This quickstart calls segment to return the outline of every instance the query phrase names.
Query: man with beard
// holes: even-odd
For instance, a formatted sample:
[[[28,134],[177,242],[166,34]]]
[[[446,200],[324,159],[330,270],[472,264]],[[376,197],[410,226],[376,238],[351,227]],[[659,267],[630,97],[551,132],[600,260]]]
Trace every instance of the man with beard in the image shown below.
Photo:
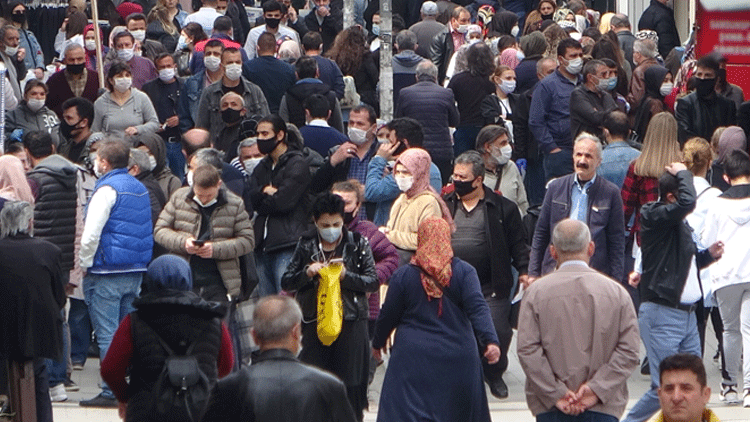
[[[549,183],[535,231],[529,260],[528,273],[532,280],[555,270],[556,264],[549,251],[552,231],[557,223],[566,218],[582,221],[588,225],[591,233],[591,238],[595,245],[595,250],[590,261],[591,267],[617,280],[623,280],[625,243],[623,207],[619,188],[612,183],[596,175],[596,171],[601,162],[602,149],[600,140],[594,136],[584,132],[575,139],[573,153],[574,173],[556,179]]]

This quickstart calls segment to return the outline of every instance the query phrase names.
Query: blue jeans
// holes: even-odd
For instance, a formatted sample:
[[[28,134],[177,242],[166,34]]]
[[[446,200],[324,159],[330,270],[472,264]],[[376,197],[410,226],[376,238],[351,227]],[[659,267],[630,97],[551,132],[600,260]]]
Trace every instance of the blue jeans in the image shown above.
[[[89,274],[84,277],[83,284],[84,293],[100,351],[100,359],[103,360],[106,355],[109,346],[121,320],[134,310],[132,302],[139,295],[143,274],[141,273],[107,274]],[[102,382],[102,396],[109,398],[114,398],[113,393],[106,383]]]
[[[45,359],[48,375],[49,386],[53,387],[64,382],[68,378],[67,371],[67,362],[70,351],[70,344],[71,344],[69,327],[67,319],[65,317],[65,309],[61,310],[61,315],[63,319],[62,332],[63,330],[63,344],[62,359],[61,361],[57,361],[50,359]]]
[[[185,173],[185,158],[182,151],[182,145],[178,138],[178,142],[171,142],[165,141],[167,161],[169,167],[173,174],[181,181],[183,180]]]
[[[689,312],[650,302],[644,302],[640,304],[639,315],[639,324],[640,332],[647,354],[651,375],[651,383],[650,390],[646,392],[630,411],[623,422],[642,422],[647,420],[660,409],[660,405],[657,393],[659,386],[659,366],[662,360],[674,354],[685,353],[701,356],[701,349],[695,312]]]
[[[281,291],[281,279],[289,264],[294,252],[294,248],[287,249],[270,253],[260,252],[256,252],[256,265],[259,281],[257,289],[260,297],[277,294]]]
[[[529,162],[527,165],[524,181],[524,186],[526,190],[529,206],[542,205],[546,191],[546,187],[543,163],[543,158],[540,153],[538,157],[533,163]]]
[[[555,408],[555,409],[549,412],[543,413],[536,416],[536,421],[539,422],[617,422],[618,418],[614,416],[602,413],[587,410],[579,415],[575,416],[568,415]]]
[[[544,155],[544,164],[543,164],[546,181],[563,176],[567,175],[573,172],[574,168],[573,169],[572,149],[564,149],[554,154],[550,153]]]
[[[474,150],[475,148],[476,137],[481,129],[481,127],[471,126],[461,126],[457,127],[453,135],[454,143],[453,147],[454,151],[454,157],[458,157],[462,153],[469,150]]]
[[[88,354],[92,328],[87,306],[85,301],[77,299],[69,297],[70,305],[68,320],[71,337],[71,360],[73,364],[85,364]]]

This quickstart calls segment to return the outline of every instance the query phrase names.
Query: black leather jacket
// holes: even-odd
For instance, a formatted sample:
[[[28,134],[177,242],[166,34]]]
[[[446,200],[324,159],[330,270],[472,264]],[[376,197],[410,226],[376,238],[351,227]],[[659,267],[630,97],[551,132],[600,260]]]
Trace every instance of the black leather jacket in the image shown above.
[[[250,367],[230,375],[219,381],[213,391],[208,409],[202,422],[225,421],[254,421],[321,422],[325,421],[352,422],[356,420],[346,395],[346,389],[343,383],[331,374],[299,362],[288,349],[271,349],[262,352]]]
[[[367,293],[376,291],[379,286],[373,256],[367,239],[358,233],[351,232],[344,228],[342,234],[344,241],[337,246],[335,257],[343,257],[346,273],[340,284],[344,310],[343,318],[350,321],[368,318],[369,312]],[[320,251],[317,229],[303,235],[297,244],[295,252],[281,281],[281,288],[287,291],[296,291],[296,297],[302,309],[304,321],[308,322],[317,320],[317,291],[319,276],[307,277],[306,270],[311,263],[319,261]]]
[[[698,251],[690,229],[683,219],[695,209],[696,196],[691,173],[686,170],[678,172],[679,184],[676,203],[668,204],[660,201],[648,203],[641,208],[641,233],[643,257],[643,271],[639,288],[642,301],[675,306],[680,304],[680,298],[687,280],[689,270],[694,254],[696,258],[696,263],[699,271],[714,261],[707,250]]]

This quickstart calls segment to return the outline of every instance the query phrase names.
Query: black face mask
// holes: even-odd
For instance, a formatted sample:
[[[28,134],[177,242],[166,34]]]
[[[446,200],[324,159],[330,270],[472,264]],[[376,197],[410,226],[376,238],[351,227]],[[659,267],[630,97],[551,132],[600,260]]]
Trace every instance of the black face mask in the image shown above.
[[[460,197],[462,197],[474,191],[476,189],[472,185],[475,179],[468,181],[454,181],[453,183],[456,194]]]
[[[542,20],[551,20],[553,18],[553,14],[541,14]]]
[[[711,96],[715,92],[715,88],[717,79],[713,78],[711,79],[697,79],[696,89],[698,97],[705,98]]]
[[[351,212],[345,212],[343,218],[345,225],[350,225],[354,220],[356,216],[355,215],[353,211]]]
[[[257,141],[258,148],[260,153],[266,155],[270,154],[275,149],[279,142],[275,137],[266,139],[262,139],[258,138]]]
[[[82,120],[83,119],[80,120],[76,123],[72,125],[67,124],[67,123],[64,119],[60,119],[60,129],[62,134],[65,139],[70,139],[73,137],[72,132],[77,129],[79,128],[75,127],[80,124]]]
[[[233,124],[238,122],[242,118],[241,114],[241,110],[235,110],[231,108],[226,109],[221,111],[222,121],[227,124]]]
[[[19,24],[24,24],[26,20],[26,14],[24,13],[13,13],[11,17],[13,22],[15,22]]]
[[[71,74],[76,75],[80,75],[83,71],[85,66],[85,62],[80,64],[76,64],[66,65],[66,70]]]
[[[405,144],[404,143],[399,141],[399,146],[393,153],[394,158],[404,152],[407,148]]]
[[[268,28],[274,29],[278,28],[279,25],[281,20],[280,18],[265,18],[265,23]]]

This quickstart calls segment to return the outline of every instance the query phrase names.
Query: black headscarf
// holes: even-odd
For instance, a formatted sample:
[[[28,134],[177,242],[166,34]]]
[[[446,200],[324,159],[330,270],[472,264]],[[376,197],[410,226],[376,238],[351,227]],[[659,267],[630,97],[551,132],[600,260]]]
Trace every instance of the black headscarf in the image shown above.
[[[660,89],[666,75],[670,71],[666,68],[659,65],[655,65],[648,68],[644,73],[645,89],[645,97],[647,97],[663,100],[664,96],[660,94]]]

